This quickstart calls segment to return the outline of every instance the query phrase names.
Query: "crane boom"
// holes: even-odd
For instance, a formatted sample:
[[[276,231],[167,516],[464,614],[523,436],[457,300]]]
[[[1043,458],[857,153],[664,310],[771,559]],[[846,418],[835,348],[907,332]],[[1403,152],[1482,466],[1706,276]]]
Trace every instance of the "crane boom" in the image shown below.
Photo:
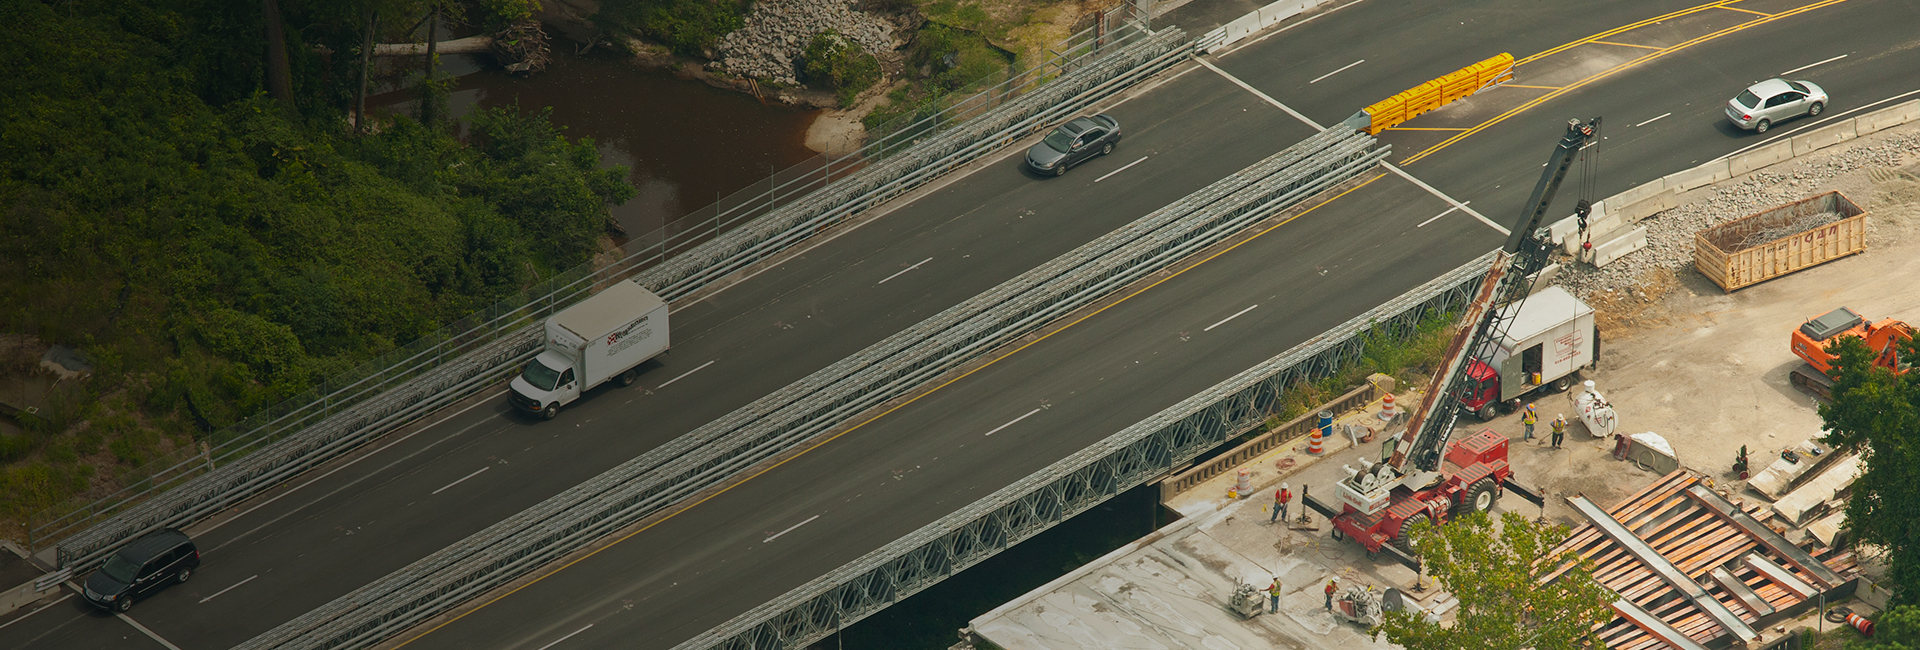
[[[1591,141],[1599,127],[1599,117],[1587,122],[1569,120],[1566,133],[1556,147],[1531,195],[1521,219],[1516,223],[1463,316],[1464,326],[1456,333],[1449,346],[1440,371],[1436,373],[1420,406],[1412,412],[1407,431],[1414,433],[1410,443],[1396,448],[1387,464],[1403,474],[1409,459],[1414,469],[1427,474],[1435,471],[1459,414],[1459,406],[1475,384],[1467,372],[1472,359],[1490,362],[1493,344],[1505,331],[1517,309],[1503,308],[1525,298],[1529,278],[1547,266],[1549,244],[1537,231],[1577,153]],[[1583,199],[1577,209],[1583,217],[1590,208]]]

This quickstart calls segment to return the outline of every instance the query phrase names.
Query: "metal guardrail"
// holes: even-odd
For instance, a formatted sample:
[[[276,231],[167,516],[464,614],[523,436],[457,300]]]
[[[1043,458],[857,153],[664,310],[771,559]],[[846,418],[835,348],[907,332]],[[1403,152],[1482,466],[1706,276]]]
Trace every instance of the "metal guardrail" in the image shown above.
[[[1431,314],[1449,312],[1466,305],[1494,256],[1489,253],[1241,373],[864,556],[679,645],[674,650],[801,648],[969,567],[1111,497],[1143,483],[1262,422],[1276,408],[1289,385],[1329,375],[1359,357],[1369,336],[1410,334],[1419,321]]]
[[[1226,238],[1257,221],[1376,165],[1389,152],[1370,137],[1350,130],[1322,133],[903,331],[719,419],[243,644],[242,648],[314,648],[359,647],[395,633],[666,508],[744,468],[763,462],[872,408],[1174,262]]]
[[[1192,488],[1272,449],[1289,443],[1295,439],[1307,435],[1318,426],[1318,412],[1331,411],[1337,414],[1364,407],[1379,396],[1379,390],[1369,382],[1288,422],[1275,427],[1219,456],[1167,478],[1161,484],[1161,503],[1165,502],[1172,496]]]
[[[1073,72],[998,104],[996,109],[910,144],[881,162],[835,179],[832,160],[822,168],[821,189],[776,207],[774,199],[813,188],[769,183],[766,204],[740,203],[715,218],[751,221],[693,247],[683,235],[658,231],[654,240],[629,242],[625,259],[602,268],[579,267],[525,294],[535,298],[503,302],[314,390],[215,434],[204,452],[153,464],[149,478],[74,511],[35,516],[28,541],[58,539],[57,564],[87,569],[124,540],[164,526],[181,526],[232,505],[386,433],[393,428],[505,378],[539,351],[539,320],[605,286],[632,276],[670,301],[692,293],[733,272],[769,258],[837,222],[874,207],[1191,56],[1179,31],[1151,34],[1141,25],[1112,35],[1074,61]]]

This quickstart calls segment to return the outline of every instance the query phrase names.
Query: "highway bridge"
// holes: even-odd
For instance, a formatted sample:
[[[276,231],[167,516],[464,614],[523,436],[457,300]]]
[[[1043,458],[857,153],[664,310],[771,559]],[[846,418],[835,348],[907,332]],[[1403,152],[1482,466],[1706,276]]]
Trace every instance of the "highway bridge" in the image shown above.
[[[90,611],[75,598],[3,623],[0,646],[12,648],[225,648],[241,643],[682,434],[1345,119],[1362,106],[1502,51],[1520,59],[1515,81],[1382,133],[1404,175],[1381,168],[1300,214],[883,415],[667,518],[609,539],[593,551],[394,640],[412,648],[669,648],[1494,248],[1531,188],[1546,151],[1569,117],[1605,116],[1595,199],[1807,126],[1790,122],[1763,136],[1735,131],[1720,112],[1727,98],[1747,84],[1798,68],[1833,94],[1829,117],[1920,91],[1920,8],[1902,0],[1771,0],[1609,3],[1495,0],[1420,5],[1360,0],[1261,33],[1225,51],[1185,65],[1101,108],[1120,119],[1128,135],[1118,151],[1051,180],[1021,172],[1017,146],[951,176],[872,221],[675,313],[676,347],[631,388],[601,390],[547,423],[514,418],[497,392],[488,392],[190,530],[203,549],[204,565],[194,581],[142,602],[122,621]]]

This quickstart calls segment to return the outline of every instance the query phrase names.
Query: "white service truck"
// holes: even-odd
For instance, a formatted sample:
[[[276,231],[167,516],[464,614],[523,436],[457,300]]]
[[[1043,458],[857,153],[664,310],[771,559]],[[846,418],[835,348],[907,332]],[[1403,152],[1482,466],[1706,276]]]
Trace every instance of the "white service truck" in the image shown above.
[[[509,400],[516,410],[552,419],[558,408],[575,400],[590,389],[613,378],[620,386],[630,385],[637,377],[637,366],[669,349],[668,306],[662,299],[630,279],[617,284],[550,317],[545,324],[545,349],[510,383]]]
[[[1478,382],[1465,399],[1465,406],[1483,420],[1491,420],[1499,410],[1511,411],[1519,407],[1522,398],[1544,388],[1558,393],[1571,386],[1577,373],[1592,367],[1599,353],[1599,334],[1595,326],[1593,309],[1559,286],[1542,289],[1519,304],[1518,313],[1509,315],[1507,330],[1495,341],[1489,343],[1494,349],[1480,356],[1490,357],[1497,370],[1478,360],[1472,361],[1468,373]]]

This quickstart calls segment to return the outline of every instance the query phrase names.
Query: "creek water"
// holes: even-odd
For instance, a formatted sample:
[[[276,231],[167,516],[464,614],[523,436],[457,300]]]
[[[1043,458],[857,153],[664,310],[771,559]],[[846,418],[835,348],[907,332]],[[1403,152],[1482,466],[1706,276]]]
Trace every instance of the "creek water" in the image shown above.
[[[765,104],[751,96],[676,77],[668,72],[638,68],[623,55],[611,53],[574,54],[575,43],[557,39],[553,44],[553,60],[545,71],[526,77],[512,75],[467,56],[443,56],[441,73],[459,77],[448,104],[455,119],[479,108],[517,107],[526,112],[552,107],[552,119],[571,138],[593,138],[603,165],[626,165],[637,196],[610,211],[615,221],[632,237],[655,230],[788,167],[815,156],[805,145],[806,132],[818,112]],[[413,93],[401,90],[370,97],[369,105],[393,112],[413,110]],[[415,57],[389,63],[417,67],[423,62]]]

